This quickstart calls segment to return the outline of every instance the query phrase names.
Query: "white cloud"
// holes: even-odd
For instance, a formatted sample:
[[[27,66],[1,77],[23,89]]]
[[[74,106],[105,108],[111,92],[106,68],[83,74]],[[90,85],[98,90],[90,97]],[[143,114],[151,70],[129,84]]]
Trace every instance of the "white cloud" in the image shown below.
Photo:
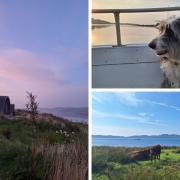
[[[98,103],[102,103],[102,100],[98,95],[94,94],[92,96],[92,100],[98,102]]]
[[[92,117],[95,119],[106,119],[104,118],[113,119],[124,120],[137,121],[135,122],[146,124],[160,126],[167,126],[166,124],[162,123],[160,122],[162,121],[152,118],[154,119],[151,119],[151,115],[146,114],[146,116],[133,115],[127,114],[129,115],[125,114],[119,114],[102,112],[95,110],[93,110],[92,113],[93,113]]]
[[[140,116],[145,117],[147,114],[148,113],[142,112],[137,114]]]
[[[95,135],[119,135],[128,136],[138,134],[137,130],[128,128],[117,127],[113,126],[106,126],[102,125],[100,126],[93,126],[92,129],[92,134]],[[142,130],[141,133],[143,132]]]
[[[143,101],[141,99],[137,98],[136,93],[132,92],[122,92],[120,93],[115,93],[115,95],[120,101],[122,103],[126,104],[130,106],[137,106],[141,104],[142,104]]]
[[[174,106],[175,105],[170,105],[166,103],[159,102],[148,100],[143,101],[150,104],[156,105],[167,108],[169,108],[173,109],[177,111],[180,111],[180,107]]]
[[[166,129],[160,128],[158,127],[157,129],[156,127],[152,129],[153,128],[146,129],[148,128],[138,129],[130,128],[114,126],[100,125],[94,125],[92,128],[92,134],[95,135],[109,135],[120,136],[124,136],[141,135],[158,135],[166,133],[169,134],[167,133],[173,134]]]

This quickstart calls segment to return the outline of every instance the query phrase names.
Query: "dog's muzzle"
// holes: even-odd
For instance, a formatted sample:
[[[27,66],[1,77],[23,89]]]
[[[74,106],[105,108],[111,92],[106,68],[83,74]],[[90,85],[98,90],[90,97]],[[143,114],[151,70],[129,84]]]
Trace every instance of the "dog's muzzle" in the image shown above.
[[[163,49],[157,48],[156,43],[155,41],[151,41],[148,45],[151,49],[155,50],[156,54],[160,56],[168,53],[167,49]]]
[[[157,55],[161,56],[162,55],[167,54],[169,52],[165,49],[159,49],[155,50]]]

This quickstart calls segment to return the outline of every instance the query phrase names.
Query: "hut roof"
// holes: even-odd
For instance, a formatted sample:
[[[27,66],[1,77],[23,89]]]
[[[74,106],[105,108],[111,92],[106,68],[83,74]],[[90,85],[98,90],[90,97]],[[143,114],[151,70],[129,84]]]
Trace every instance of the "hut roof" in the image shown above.
[[[8,96],[0,96],[0,112],[4,112],[4,107],[6,102],[8,101],[10,105],[10,100]]]

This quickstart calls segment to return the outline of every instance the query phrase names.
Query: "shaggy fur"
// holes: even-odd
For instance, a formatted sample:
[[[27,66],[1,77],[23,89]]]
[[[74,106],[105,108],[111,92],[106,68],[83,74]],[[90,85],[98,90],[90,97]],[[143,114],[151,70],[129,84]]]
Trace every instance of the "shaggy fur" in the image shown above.
[[[157,25],[157,29],[159,29],[160,35],[149,43],[149,47],[153,49],[160,58],[160,67],[164,75],[164,80],[161,86],[162,87],[180,88],[180,18],[176,18],[174,17],[173,18],[169,18],[169,19],[164,21],[160,21]]]

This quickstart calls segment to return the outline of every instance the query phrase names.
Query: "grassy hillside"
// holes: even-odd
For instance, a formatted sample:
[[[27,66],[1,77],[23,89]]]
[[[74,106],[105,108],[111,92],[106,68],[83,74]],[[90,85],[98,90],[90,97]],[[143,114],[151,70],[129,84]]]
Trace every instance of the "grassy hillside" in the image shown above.
[[[161,161],[157,160],[152,162],[150,161],[133,161],[129,158],[128,154],[136,150],[140,150],[143,148],[137,148],[115,147],[93,147],[92,153],[92,162],[93,180],[135,180],[168,180],[172,179],[173,180],[180,179],[180,147],[163,147],[161,155]]]
[[[86,179],[87,175],[88,153],[87,147],[88,141],[88,128],[86,124],[70,122],[62,118],[58,118],[52,115],[46,114],[40,114],[37,119],[36,130],[34,128],[27,112],[23,111],[17,111],[15,117],[8,119],[0,116],[0,179],[8,180],[15,179],[22,180],[26,179],[29,180],[44,179],[51,180],[66,179],[74,177],[73,179],[82,180]]]

